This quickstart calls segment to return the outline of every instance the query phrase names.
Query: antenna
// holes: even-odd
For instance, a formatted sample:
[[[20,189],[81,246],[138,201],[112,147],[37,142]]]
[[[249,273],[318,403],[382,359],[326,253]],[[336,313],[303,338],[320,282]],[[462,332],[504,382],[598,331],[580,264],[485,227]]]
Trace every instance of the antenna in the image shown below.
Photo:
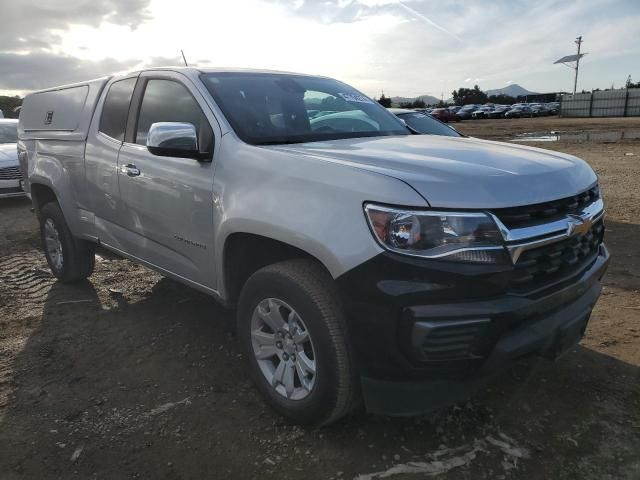
[[[185,66],[188,66],[188,64],[183,50],[181,48],[180,52],[181,51],[182,56]]]

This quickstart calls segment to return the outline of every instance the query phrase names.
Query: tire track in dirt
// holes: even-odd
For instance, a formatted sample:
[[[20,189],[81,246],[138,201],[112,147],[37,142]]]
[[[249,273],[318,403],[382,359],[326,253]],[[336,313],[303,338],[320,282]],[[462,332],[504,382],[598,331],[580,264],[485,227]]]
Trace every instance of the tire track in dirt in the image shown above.
[[[41,308],[56,278],[50,273],[41,253],[36,251],[10,255],[0,258],[0,306],[18,306],[22,309]]]

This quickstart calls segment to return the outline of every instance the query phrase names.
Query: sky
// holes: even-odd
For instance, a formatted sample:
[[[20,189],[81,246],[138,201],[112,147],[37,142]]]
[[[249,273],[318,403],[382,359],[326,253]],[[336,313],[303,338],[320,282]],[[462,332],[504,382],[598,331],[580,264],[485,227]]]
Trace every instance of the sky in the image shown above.
[[[513,82],[535,92],[571,91],[574,71],[552,62],[575,51],[574,38],[582,34],[584,42],[578,90],[624,86],[628,75],[640,81],[640,0],[272,0],[0,0],[0,94],[11,95],[141,68],[183,64],[179,50],[183,49],[191,66],[254,67],[332,76],[352,85],[372,97],[381,95],[413,97],[421,95],[449,98],[452,90],[477,84],[483,89],[501,88]]]

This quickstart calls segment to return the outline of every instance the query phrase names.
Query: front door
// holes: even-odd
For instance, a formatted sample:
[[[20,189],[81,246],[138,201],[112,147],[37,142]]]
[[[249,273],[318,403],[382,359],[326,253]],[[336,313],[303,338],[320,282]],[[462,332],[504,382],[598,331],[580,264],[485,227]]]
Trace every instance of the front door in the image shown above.
[[[200,137],[214,139],[211,123],[204,112],[206,105],[198,102],[199,94],[184,76],[171,72],[149,72],[141,75],[134,97],[130,122],[134,127],[127,129],[127,138],[120,151],[118,159],[118,179],[122,204],[121,219],[127,252],[161,269],[211,289],[215,290],[213,211],[212,191],[215,159],[200,160],[152,155],[146,148],[146,137],[151,125],[157,122],[186,122],[194,125]]]

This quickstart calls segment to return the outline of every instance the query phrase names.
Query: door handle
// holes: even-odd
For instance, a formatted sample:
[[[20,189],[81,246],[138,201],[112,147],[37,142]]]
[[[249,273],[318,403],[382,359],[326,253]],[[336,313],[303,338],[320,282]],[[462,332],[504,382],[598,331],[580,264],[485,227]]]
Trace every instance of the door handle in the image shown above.
[[[131,177],[138,176],[142,173],[141,172],[134,164],[128,164],[121,167],[121,173],[125,174]]]

